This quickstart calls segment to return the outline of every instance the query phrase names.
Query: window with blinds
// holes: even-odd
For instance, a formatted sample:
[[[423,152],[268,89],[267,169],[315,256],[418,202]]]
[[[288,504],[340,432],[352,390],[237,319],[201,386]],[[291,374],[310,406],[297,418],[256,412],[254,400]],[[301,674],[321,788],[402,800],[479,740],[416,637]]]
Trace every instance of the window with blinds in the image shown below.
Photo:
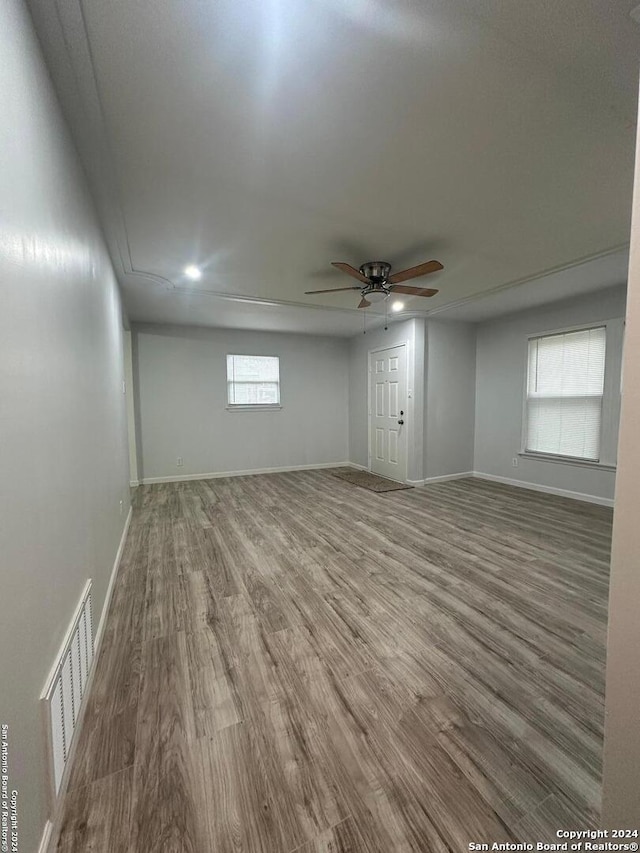
[[[227,355],[227,372],[228,406],[233,407],[272,407],[280,405],[279,357],[265,356]]]
[[[603,326],[529,339],[526,408],[526,430],[525,451],[599,462],[600,454],[605,367],[606,330]]]

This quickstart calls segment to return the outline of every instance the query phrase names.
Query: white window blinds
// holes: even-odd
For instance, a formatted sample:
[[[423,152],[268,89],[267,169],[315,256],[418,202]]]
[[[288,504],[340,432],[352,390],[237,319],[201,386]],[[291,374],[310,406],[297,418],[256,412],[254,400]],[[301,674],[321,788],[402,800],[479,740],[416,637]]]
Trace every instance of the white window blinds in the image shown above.
[[[526,413],[526,451],[597,461],[600,456],[600,449],[605,366],[606,334],[605,326],[577,331],[533,338],[529,342]]]
[[[280,405],[279,361],[279,357],[235,355],[227,355],[228,406],[269,406]]]

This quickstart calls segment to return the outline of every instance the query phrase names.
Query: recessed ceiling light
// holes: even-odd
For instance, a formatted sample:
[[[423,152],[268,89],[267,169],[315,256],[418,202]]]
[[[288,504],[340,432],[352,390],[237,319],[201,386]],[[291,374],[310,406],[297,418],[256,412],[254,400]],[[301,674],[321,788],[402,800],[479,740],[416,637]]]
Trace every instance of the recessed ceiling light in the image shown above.
[[[190,279],[195,281],[201,279],[202,275],[200,268],[195,265],[188,265],[184,270],[185,276]]]
[[[401,301],[395,301],[392,305],[392,310],[395,312],[401,311],[404,307],[404,303]]]

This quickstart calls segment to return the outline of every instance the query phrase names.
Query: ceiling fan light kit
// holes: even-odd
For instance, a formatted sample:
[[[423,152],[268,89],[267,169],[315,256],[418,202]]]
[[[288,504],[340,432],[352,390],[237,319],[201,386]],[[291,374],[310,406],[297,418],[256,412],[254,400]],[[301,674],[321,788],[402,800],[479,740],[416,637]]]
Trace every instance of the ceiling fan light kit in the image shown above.
[[[362,292],[364,298],[371,303],[379,302],[385,299],[389,296],[391,291],[386,288],[382,285],[377,286],[373,286],[369,288],[365,287]]]
[[[357,308],[366,308],[373,303],[385,300],[392,292],[425,297],[431,297],[438,293],[438,289],[411,287],[399,283],[442,270],[444,266],[438,261],[432,260],[397,273],[391,274],[391,265],[385,261],[370,261],[363,264],[357,269],[346,262],[332,262],[332,266],[358,280],[362,284],[355,286],[306,292],[306,295],[319,294],[351,290],[359,290],[361,294],[361,300]]]

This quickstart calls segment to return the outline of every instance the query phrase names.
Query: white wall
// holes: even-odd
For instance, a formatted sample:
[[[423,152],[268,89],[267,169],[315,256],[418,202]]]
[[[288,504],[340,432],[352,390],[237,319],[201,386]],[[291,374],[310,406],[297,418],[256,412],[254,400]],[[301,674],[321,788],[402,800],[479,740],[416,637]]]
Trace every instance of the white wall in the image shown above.
[[[348,344],[344,339],[200,328],[137,325],[133,327],[133,342],[141,475],[145,480],[159,478],[344,462],[348,460]],[[280,356],[281,409],[276,411],[227,411],[226,406],[226,357],[229,353]],[[177,457],[183,457],[184,467],[176,467]]]
[[[476,372],[475,471],[487,474],[605,499],[613,499],[615,481],[615,471],[520,457],[518,467],[512,467],[512,460],[521,450],[527,335],[623,317],[625,313],[625,287],[616,287],[585,295],[579,298],[552,304],[479,325],[477,331]],[[616,350],[611,353],[619,361],[621,353],[621,339],[607,343]]]
[[[468,472],[474,470],[474,434],[476,366],[476,330],[473,324],[428,319],[427,326],[426,383],[424,478],[430,478]]]
[[[387,330],[377,329],[351,338],[349,349],[349,460],[358,465],[369,468],[368,449],[368,366],[369,352],[376,349],[391,347],[408,342],[407,362],[409,399],[407,412],[408,480],[419,480],[423,478],[423,449],[425,375],[424,370],[425,336],[425,324],[423,320],[411,319],[390,324]]]
[[[638,509],[640,505],[640,374],[640,132],[637,140],[624,356],[624,383],[618,460],[619,470],[616,484],[611,566],[606,678],[602,826],[610,829],[637,828],[640,824],[640,529]]]
[[[20,0],[4,0],[0,5],[0,270],[0,560],[0,722],[9,725],[10,788],[18,789],[20,850],[36,851],[45,821],[45,781],[39,695],[87,578],[94,578],[94,615],[99,617],[129,504],[123,373],[121,309],[117,287],[73,147],[69,139],[26,11]]]

